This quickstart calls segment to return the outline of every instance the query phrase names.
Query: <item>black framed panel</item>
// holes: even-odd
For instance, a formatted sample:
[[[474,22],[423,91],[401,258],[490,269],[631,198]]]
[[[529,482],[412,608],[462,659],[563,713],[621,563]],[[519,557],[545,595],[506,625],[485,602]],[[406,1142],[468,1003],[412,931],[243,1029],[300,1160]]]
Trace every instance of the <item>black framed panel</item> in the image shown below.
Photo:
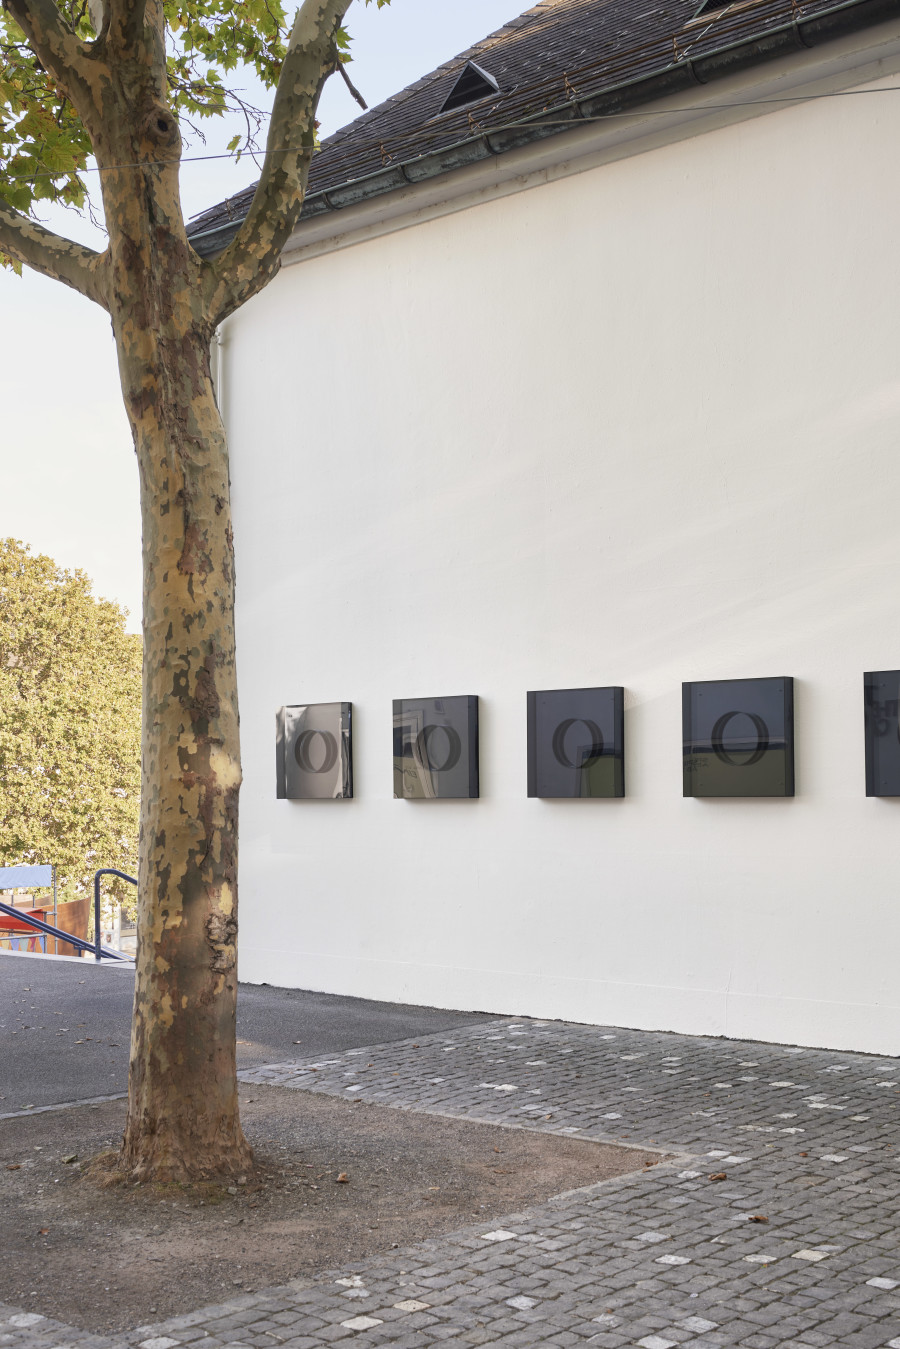
[[[544,798],[619,798],[624,796],[624,688],[616,686],[527,692],[528,773],[528,796]]]
[[[294,800],[315,799],[348,799],[353,797],[352,766],[352,704],[346,702],[281,707],[276,716],[276,742],[277,798]]]
[[[788,797],[794,795],[794,751],[793,678],[787,677],[692,682],[683,684],[683,794],[687,797]]]
[[[866,765],[866,796],[900,796],[900,720],[897,715],[900,702],[900,671],[865,672],[864,677],[865,739]]]
[[[398,799],[466,799],[479,797],[478,714],[478,696],[456,696],[444,698],[399,700],[393,701],[393,751],[394,797]]]

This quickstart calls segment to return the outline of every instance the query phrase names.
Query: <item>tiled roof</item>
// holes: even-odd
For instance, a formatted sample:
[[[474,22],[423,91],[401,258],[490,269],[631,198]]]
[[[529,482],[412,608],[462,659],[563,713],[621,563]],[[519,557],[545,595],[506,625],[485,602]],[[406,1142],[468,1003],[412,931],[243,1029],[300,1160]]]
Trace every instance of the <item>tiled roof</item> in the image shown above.
[[[451,147],[490,140],[481,158],[566,126],[566,119],[591,114],[590,100],[600,96],[606,108],[611,90],[630,105],[694,83],[702,83],[713,74],[808,44],[807,32],[817,41],[848,26],[859,27],[900,13],[900,0],[746,0],[737,0],[720,10],[696,17],[700,0],[540,0],[531,9],[329,137],[313,160],[304,217],[356,198],[352,185],[376,176],[381,192],[456,166]],[[440,110],[468,61],[474,61],[498,82],[500,92],[443,115]],[[217,230],[219,248],[245,214],[254,191],[252,187],[197,217],[190,227],[192,236]],[[522,124],[537,118],[554,126],[523,131]],[[716,72],[712,70],[713,54],[719,54]]]

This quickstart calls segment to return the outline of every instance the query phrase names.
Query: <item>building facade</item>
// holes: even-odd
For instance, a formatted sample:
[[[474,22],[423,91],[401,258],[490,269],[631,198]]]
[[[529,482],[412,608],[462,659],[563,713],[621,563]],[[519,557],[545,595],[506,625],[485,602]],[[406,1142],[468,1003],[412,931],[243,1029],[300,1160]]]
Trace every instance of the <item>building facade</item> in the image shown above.
[[[232,446],[243,752],[240,972],[242,979],[393,1001],[879,1052],[900,1053],[900,798],[867,796],[863,673],[900,668],[900,283],[897,254],[900,20],[884,9],[816,44],[723,67],[718,76],[423,178],[355,197],[302,219],[275,283],[226,323],[220,344],[221,399]],[[684,796],[683,683],[764,678],[793,681],[794,796]],[[624,689],[624,796],[574,799],[528,797],[527,692],[609,687]],[[395,800],[395,699],[478,695],[478,799]],[[282,706],[351,702],[353,799],[276,799],[276,715]],[[744,765],[762,745],[761,733],[730,756]],[[492,74],[490,43],[466,55]],[[464,58],[441,76],[452,89]]]

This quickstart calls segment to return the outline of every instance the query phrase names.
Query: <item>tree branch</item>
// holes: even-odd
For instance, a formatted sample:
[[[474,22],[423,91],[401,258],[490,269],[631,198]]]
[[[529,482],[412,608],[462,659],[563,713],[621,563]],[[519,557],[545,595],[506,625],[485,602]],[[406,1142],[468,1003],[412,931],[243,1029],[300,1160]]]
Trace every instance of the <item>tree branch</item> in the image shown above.
[[[120,50],[129,50],[137,44],[143,34],[147,5],[147,0],[100,0],[106,11],[108,27],[108,42]]]
[[[4,6],[25,35],[30,46],[42,65],[52,76],[58,86],[72,102],[82,119],[85,122],[96,106],[91,86],[96,74],[96,64],[92,60],[87,46],[81,42],[63,16],[54,0],[3,0]]]
[[[350,94],[364,111],[368,111],[368,105],[363,96],[351,81],[344,63],[339,61],[337,68]]]
[[[48,277],[61,281],[108,310],[108,304],[105,291],[105,264],[106,256],[62,237],[16,211],[0,198],[0,250],[17,261]]]
[[[218,257],[203,264],[204,294],[211,323],[217,324],[265,286],[278,269],[282,251],[300,216],[316,139],[316,112],[323,85],[339,64],[334,38],[350,0],[305,0],[298,13],[276,91],[263,170],[247,216],[231,244]]]

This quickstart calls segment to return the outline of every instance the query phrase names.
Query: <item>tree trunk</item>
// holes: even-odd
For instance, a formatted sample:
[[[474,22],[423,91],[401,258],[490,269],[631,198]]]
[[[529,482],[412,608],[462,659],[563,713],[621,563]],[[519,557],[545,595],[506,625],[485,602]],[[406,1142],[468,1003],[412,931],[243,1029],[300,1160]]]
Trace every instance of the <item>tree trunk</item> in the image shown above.
[[[239,1123],[235,1056],[238,796],[241,779],[235,659],[233,554],[227,445],[212,386],[209,355],[211,334],[196,277],[200,263],[184,236],[177,190],[177,167],[107,175],[105,191],[112,268],[111,307],[122,385],[138,458],[143,520],[143,735],[137,969],[127,1118],[120,1165],[134,1179],[180,1180],[244,1172],[253,1161]]]
[[[208,367],[213,327],[269,283],[300,214],[316,139],[316,111],[323,84],[339,62],[340,24],[349,0],[302,0],[281,65],[263,170],[247,216],[218,258],[203,263],[188,242],[177,189],[182,140],[173,108],[165,45],[170,34],[164,0],[110,0],[93,6],[96,40],[87,43],[53,0],[2,0],[34,52],[35,66],[69,100],[96,157],[110,240],[104,255],[58,236],[0,199],[0,244],[8,255],[78,290],[111,313],[125,404],[138,456],[143,519],[144,609],[142,788],[138,914],[138,960],[127,1123],[120,1157],[121,1168],[136,1179],[180,1180],[245,1171],[252,1159],[237,1116],[235,1046],[237,903],[237,796],[241,782],[233,612],[233,559],[227,447]]]
[[[131,1051],[129,1107],[122,1152],[123,1165],[138,1178],[171,1179],[245,1171],[252,1159],[239,1124],[235,1057],[238,793],[241,782],[233,607],[234,581],[227,447],[211,384],[206,333],[185,338],[182,351],[160,360],[168,387],[147,407],[147,373],[132,395],[143,410],[134,423],[142,496],[144,587],[144,633],[142,787],[137,972]]]
[[[167,63],[167,39],[185,16],[167,18],[164,0],[91,0],[97,40],[85,41],[68,10],[49,0],[2,0],[34,53],[35,67],[71,104],[97,160],[110,245],[102,255],[54,234],[0,199],[0,245],[10,257],[66,283],[109,310],[115,333],[123,394],[138,457],[143,513],[144,641],[141,840],[137,973],[127,1124],[121,1153],[121,1167],[137,1179],[185,1179],[243,1171],[252,1161],[238,1118],[235,1052],[238,800],[240,773],[233,614],[234,584],[227,449],[210,377],[209,350],[213,327],[268,283],[279,267],[282,250],[299,218],[316,139],[316,110],[324,82],[340,61],[340,25],[350,0],[302,0],[281,63],[262,174],[246,218],[219,257],[203,263],[186,239],[178,188],[181,142]],[[262,46],[281,52],[278,23]],[[241,49],[256,63],[260,50],[245,37]],[[245,15],[245,29],[262,21]]]

